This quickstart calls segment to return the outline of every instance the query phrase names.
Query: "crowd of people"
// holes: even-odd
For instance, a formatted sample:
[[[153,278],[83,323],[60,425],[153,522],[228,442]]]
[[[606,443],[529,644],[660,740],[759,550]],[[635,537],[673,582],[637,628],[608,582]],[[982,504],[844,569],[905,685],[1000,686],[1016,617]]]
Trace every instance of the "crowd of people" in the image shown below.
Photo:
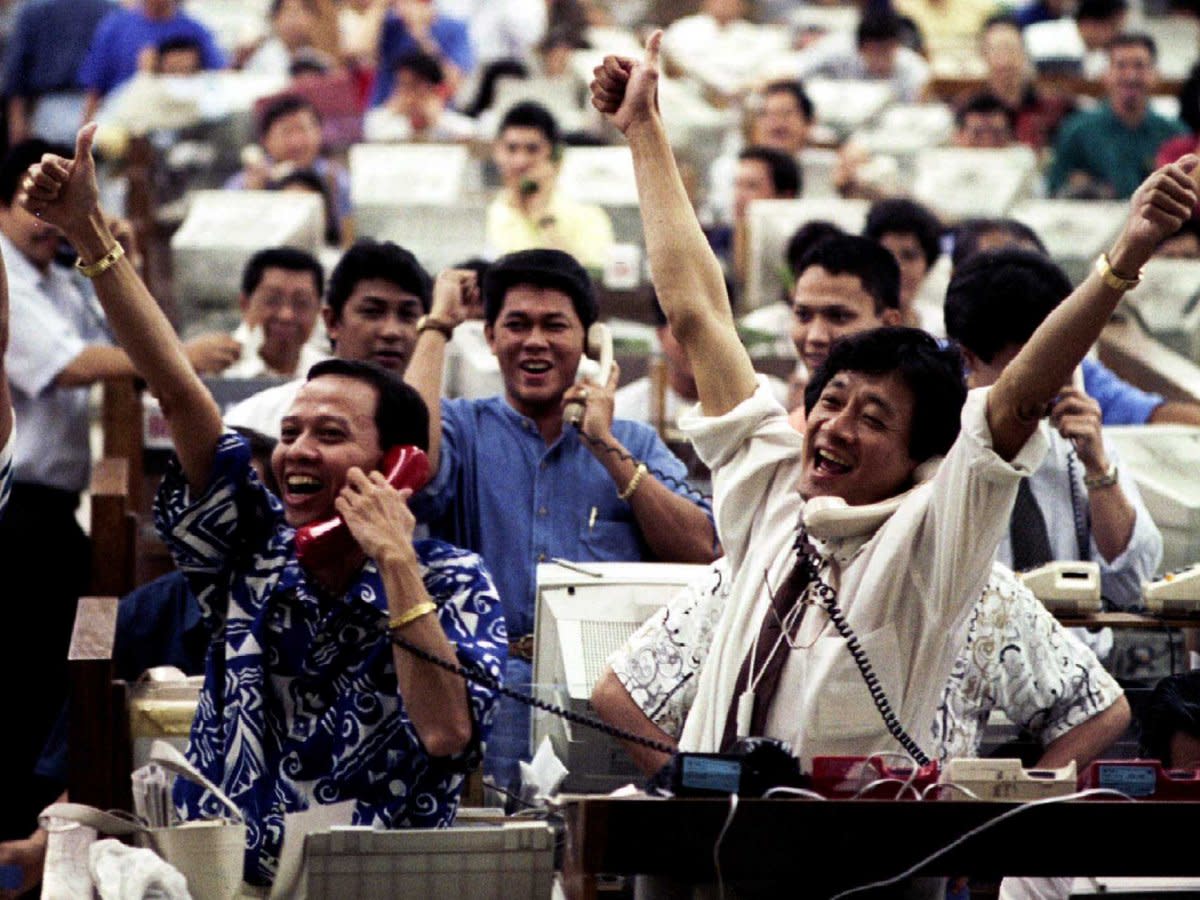
[[[23,891],[38,883],[47,840],[35,814],[65,791],[65,654],[77,598],[88,592],[91,548],[77,512],[91,472],[92,386],[136,375],[161,407],[175,452],[152,509],[176,570],[122,598],[117,643],[120,673],[168,662],[205,676],[187,755],[250,821],[243,876],[260,888],[275,878],[288,812],[353,800],[353,823],[399,829],[452,825],[468,773],[479,767],[500,791],[518,794],[530,736],[529,708],[496,685],[530,697],[538,563],[644,561],[699,563],[712,570],[643,625],[611,659],[591,698],[597,713],[625,731],[685,750],[721,752],[747,736],[783,740],[806,769],[816,756],[901,752],[920,762],[978,755],[989,714],[999,709],[1040,743],[1039,766],[1083,765],[1101,756],[1135,719],[1096,634],[1062,628],[1014,574],[1053,560],[1096,561],[1109,607],[1131,609],[1162,566],[1163,539],[1102,426],[1200,422],[1200,408],[1126,383],[1089,354],[1113,311],[1154,255],[1200,257],[1195,83],[1182,85],[1178,120],[1158,111],[1156,42],[1126,26],[1125,0],[1083,0],[1072,14],[1049,1],[1004,11],[983,0],[866,2],[849,30],[819,33],[783,3],[706,0],[685,16],[670,3],[607,4],[598,0],[272,0],[253,39],[231,41],[174,0],[28,0],[14,5],[3,62],[9,147],[0,168],[0,567],[37,575],[38,603],[14,604],[3,670],[18,731],[0,753],[9,800],[0,816],[0,863],[21,867]],[[181,334],[152,293],[138,233],[109,201],[120,160],[99,168],[98,124],[138,79],[187,78],[227,68],[278,80],[256,106],[257,143],[223,179],[226,190],[309,190],[324,198],[326,251],[263,245],[243,266],[232,330]],[[951,145],[981,151],[1024,144],[1041,163],[1043,196],[1126,202],[1124,225],[1084,279],[1073,283],[1029,226],[1005,217],[946,221],[880,175],[877,144],[831,143],[804,82],[819,78],[884,84],[897,104],[932,99],[938,54],[970,46],[983,79],[954,99]],[[352,116],[367,142],[467,143],[492,172],[478,257],[432,273],[411,250],[356,230],[348,161],[310,89],[331,80],[352,85]],[[752,204],[804,197],[812,149],[835,150],[830,192],[871,202],[860,234],[822,220],[803,223],[772,268],[786,272],[790,382],[758,373],[737,329],[750,273]],[[617,365],[596,379],[580,364],[595,323],[608,319],[597,277],[623,242],[644,245],[662,377],[625,382]],[[577,200],[561,177],[564,146],[603,143],[629,147],[642,231],[624,235],[603,207]],[[541,102],[495,103],[501,78],[584,86],[568,61],[615,27],[648,25],[643,54],[596,56],[587,112],[566,124]],[[1196,763],[1195,678],[1164,681],[1142,727],[1146,751],[1176,767]],[[672,144],[666,75],[726,108],[729,131],[709,152]],[[1101,99],[1066,95],[1030,62],[1031,28],[1069,29]],[[450,396],[446,361],[466,322],[479,329],[500,370],[498,395]],[[204,379],[274,380],[274,384],[222,410]],[[712,477],[712,499],[689,486],[689,470],[663,437],[687,440]],[[217,813],[214,797],[181,784],[175,801],[185,819]],[[631,742],[627,750],[649,776],[668,756]],[[399,482],[397,456],[420,471]]]

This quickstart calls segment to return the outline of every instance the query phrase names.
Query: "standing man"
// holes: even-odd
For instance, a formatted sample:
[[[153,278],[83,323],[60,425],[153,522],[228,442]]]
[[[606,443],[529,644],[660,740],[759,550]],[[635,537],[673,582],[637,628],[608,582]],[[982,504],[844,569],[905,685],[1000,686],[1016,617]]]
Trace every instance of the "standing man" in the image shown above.
[[[530,250],[504,256],[486,270],[482,287],[486,336],[504,377],[505,395],[479,400],[440,400],[445,346],[455,326],[463,320],[473,295],[472,274],[453,270],[439,274],[431,314],[422,322],[416,350],[405,380],[419,389],[430,408],[430,456],[437,475],[414,501],[414,509],[434,535],[480,553],[496,575],[511,644],[505,682],[527,692],[530,686],[537,564],[559,558],[580,562],[638,560],[709,562],[715,555],[714,533],[707,505],[690,496],[684,484],[686,469],[647,425],[613,419],[613,394],[619,377],[615,366],[607,381],[575,383],[586,333],[598,315],[590,279],[575,258],[556,250]],[[529,718],[527,706],[503,699],[486,766],[503,788],[517,783],[517,760],[528,758]],[[563,417],[565,405],[582,404],[582,420],[572,425]]]
[[[1156,43],[1146,34],[1130,33],[1116,37],[1108,46],[1109,66],[1103,77],[1107,94],[1105,102],[1096,110],[1077,112],[1063,123],[1055,147],[1054,159],[1047,175],[1048,194],[1098,198],[1109,197],[1128,198],[1151,170],[1157,149],[1166,141],[1187,131],[1182,122],[1160,116],[1150,108],[1149,99],[1157,82]]]

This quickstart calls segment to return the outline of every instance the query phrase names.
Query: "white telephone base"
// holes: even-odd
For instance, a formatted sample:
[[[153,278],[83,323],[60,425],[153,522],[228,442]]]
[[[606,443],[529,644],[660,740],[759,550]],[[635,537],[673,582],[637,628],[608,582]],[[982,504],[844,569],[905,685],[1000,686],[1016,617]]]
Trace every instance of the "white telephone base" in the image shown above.
[[[1196,564],[1169,574],[1152,582],[1144,582],[1142,588],[1143,602],[1149,612],[1159,614],[1200,612],[1200,564]]]
[[[1019,759],[982,759],[965,758],[948,760],[939,779],[939,784],[952,784],[970,791],[981,801],[1028,801],[1074,793],[1077,785],[1077,772],[1074,760],[1059,769],[1025,769]],[[939,799],[960,801],[973,799],[968,795],[957,790],[941,790]]]
[[[1102,611],[1100,568],[1096,562],[1066,561],[1055,561],[1019,574],[1021,581],[1052,613],[1079,614],[1094,613]]]

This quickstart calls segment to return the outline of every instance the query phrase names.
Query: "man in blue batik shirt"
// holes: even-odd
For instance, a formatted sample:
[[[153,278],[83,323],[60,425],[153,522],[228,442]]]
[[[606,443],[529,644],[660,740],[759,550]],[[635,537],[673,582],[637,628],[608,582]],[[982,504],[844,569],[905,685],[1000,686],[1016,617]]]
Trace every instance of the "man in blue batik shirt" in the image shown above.
[[[268,885],[276,874],[285,814],[320,804],[354,801],[353,823],[385,827],[440,827],[453,822],[466,772],[477,762],[493,716],[495,691],[392,645],[388,633],[443,661],[495,678],[503,667],[505,634],[498,596],[478,557],[438,541],[412,542],[415,521],[406,504],[410,491],[392,488],[379,470],[386,446],[424,443],[429,421],[420,398],[390,373],[366,363],[330,359],[314,368],[283,423],[271,466],[282,496],[269,493],[251,467],[250,445],[240,436],[223,433],[219,409],[190,365],[171,326],[118,248],[99,210],[91,146],[96,127],[87,125],[78,136],[74,160],[47,156],[22,179],[21,203],[72,239],[116,335],[162,405],[179,455],[156,500],[156,520],[215,635],[188,753],[191,760],[238,804],[248,823],[244,876],[253,885]],[[338,513],[353,539],[349,552],[302,564],[296,553],[295,529],[324,520]],[[189,820],[216,810],[212,798],[183,786],[175,798]]]
[[[575,382],[586,333],[599,314],[588,274],[572,256],[557,250],[536,249],[506,255],[487,268],[482,285],[485,334],[503,375],[504,395],[478,400],[458,399],[439,402],[446,340],[467,312],[476,291],[473,273],[452,270],[439,274],[430,313],[418,325],[418,340],[405,380],[417,387],[430,407],[430,458],[437,474],[412,507],[434,535],[480,553],[495,574],[511,641],[505,681],[514,688],[529,690],[537,563],[552,560],[709,562],[714,558],[715,538],[709,505],[684,487],[685,468],[647,424],[613,419],[613,396],[619,376],[615,366],[606,381]],[[506,699],[502,701],[484,769],[503,786],[515,784],[519,759],[528,759],[529,708]],[[583,405],[579,426],[566,423],[563,407],[573,402]]]

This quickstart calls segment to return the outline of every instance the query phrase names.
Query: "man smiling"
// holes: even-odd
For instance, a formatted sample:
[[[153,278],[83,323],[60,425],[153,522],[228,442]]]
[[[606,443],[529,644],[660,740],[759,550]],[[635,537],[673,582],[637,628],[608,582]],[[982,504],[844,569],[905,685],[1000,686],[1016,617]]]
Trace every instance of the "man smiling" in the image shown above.
[[[414,509],[434,535],[480,553],[495,573],[509,633],[508,684],[529,689],[537,563],[558,557],[580,562],[643,560],[710,562],[714,556],[714,533],[706,506],[685,493],[685,469],[648,425],[613,419],[613,397],[618,375],[615,367],[607,381],[575,383],[586,332],[599,313],[588,275],[574,258],[558,250],[527,250],[505,256],[488,268],[482,286],[486,337],[498,360],[504,381],[504,395],[480,400],[440,400],[445,343],[471,303],[474,291],[469,273],[452,271],[439,274],[432,306],[406,378],[422,394],[430,408],[430,457],[438,475],[414,501]],[[528,708],[504,699],[487,756],[487,769],[504,787],[516,781],[517,759],[528,758]],[[563,407],[574,401],[584,408],[578,426],[566,423]]]
[[[679,745],[687,750],[720,750],[738,736],[763,735],[786,740],[805,766],[817,755],[858,755],[902,747],[917,759],[926,758],[918,742],[934,715],[972,605],[986,581],[1021,478],[1034,469],[1046,450],[1036,427],[1041,412],[1093,341],[1134,276],[1161,238],[1188,217],[1197,192],[1188,175],[1196,160],[1159,171],[1137,191],[1128,222],[1101,266],[1041,327],[993,387],[966,398],[958,358],[913,328],[878,329],[837,343],[806,389],[807,424],[802,438],[756,377],[736,333],[719,268],[704,242],[673,159],[657,107],[658,35],[651,37],[644,61],[608,57],[596,71],[592,101],[626,135],[631,147],[643,211],[653,279],[669,323],[694,362],[703,415],[682,424],[713,473],[720,538],[730,561],[731,586]],[[880,688],[887,701],[877,703],[868,681]],[[947,456],[933,475],[934,456]]]
[[[387,828],[447,826],[454,818],[466,771],[476,763],[493,714],[495,692],[392,645],[389,636],[401,637],[430,656],[496,678],[504,660],[499,603],[489,577],[476,556],[440,542],[412,540],[415,521],[406,504],[410,490],[392,488],[379,470],[386,447],[424,443],[428,428],[424,404],[395,374],[368,363],[332,360],[317,364],[288,413],[271,463],[283,500],[268,491],[251,468],[249,446],[240,436],[224,433],[218,407],[190,366],[171,326],[114,240],[100,214],[91,148],[94,125],[79,133],[74,160],[48,155],[22,179],[23,207],[62,229],[78,250],[115,333],[163,406],[178,455],[156,500],[156,520],[215,637],[207,658],[205,683],[187,749],[192,762],[237,803],[248,824],[244,876],[252,885],[269,885],[275,875],[287,813],[319,805],[352,801],[354,824]],[[352,539],[348,552],[323,559],[297,557],[296,528],[340,514]],[[211,797],[189,783],[178,788],[176,799],[188,820],[212,814]]]

